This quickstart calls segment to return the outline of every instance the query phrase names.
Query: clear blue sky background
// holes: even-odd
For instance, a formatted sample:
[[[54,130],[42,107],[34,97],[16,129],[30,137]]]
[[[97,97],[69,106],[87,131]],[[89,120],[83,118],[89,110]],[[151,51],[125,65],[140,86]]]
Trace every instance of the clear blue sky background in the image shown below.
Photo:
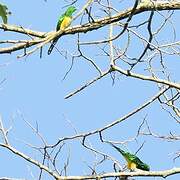
[[[24,52],[19,51],[10,55],[0,55],[0,80],[7,79],[0,87],[0,111],[6,128],[12,127],[9,136],[10,142],[19,150],[36,159],[40,159],[39,153],[26,146],[24,142],[37,146],[42,145],[37,137],[28,126],[23,119],[24,118],[34,126],[38,123],[40,132],[49,144],[55,143],[60,137],[76,134],[68,121],[70,121],[79,133],[86,132],[102,127],[121,117],[143,103],[154,95],[158,90],[154,84],[117,75],[115,83],[112,87],[112,81],[110,75],[104,78],[85,90],[73,97],[67,100],[64,99],[65,95],[89,80],[97,76],[97,72],[92,67],[92,66],[82,59],[77,59],[72,70],[65,81],[61,81],[71,64],[71,58],[69,54],[66,60],[55,50],[49,57],[47,54],[47,46],[43,48],[43,58],[39,59],[39,51],[26,58],[17,59],[16,56]],[[44,2],[43,0],[19,1],[17,2],[8,0],[2,2],[9,7],[12,14],[9,18],[9,23],[44,32],[53,31],[56,25],[56,20],[60,13],[64,12],[62,1],[52,1]],[[102,137],[112,141],[122,141],[134,137],[144,117],[147,115],[147,120],[154,131],[160,134],[165,135],[170,132],[178,134],[180,129],[178,125],[166,112],[161,109],[159,103],[155,103],[134,116],[105,132]],[[137,142],[131,141],[125,148],[134,153],[145,140],[145,145],[138,155],[146,162],[150,165],[152,170],[163,170],[180,166],[180,159],[173,162],[174,152],[179,151],[179,142],[168,142],[149,137],[140,137]],[[70,165],[68,169],[68,175],[81,175],[91,173],[84,161],[91,165],[95,159],[94,154],[83,148],[77,140],[75,141],[68,141],[58,162],[62,168],[70,149]],[[0,148],[0,177],[5,176],[11,177],[32,179],[31,170],[36,179],[38,170],[23,160],[17,157],[5,149]],[[116,158],[122,165],[124,162],[123,158],[115,151],[107,145],[100,142],[98,136],[94,136],[89,139],[93,147]],[[76,46],[77,35],[63,37],[60,39],[57,46],[60,51],[67,50],[71,52]],[[180,77],[178,57],[166,56],[165,60],[172,75],[172,79],[177,81]],[[91,57],[92,53],[96,54],[96,61],[104,70],[109,58],[97,55],[99,51],[96,52],[97,48],[90,47],[85,52]],[[101,39],[107,36],[107,33],[103,35],[107,28],[100,31],[80,35],[84,41],[90,40]],[[27,37],[10,32],[5,33],[0,31],[0,39],[24,39]],[[165,38],[172,40],[172,36],[166,36],[172,33],[172,26],[164,29],[159,37],[160,41],[165,43]],[[108,161],[97,169],[97,172],[112,171],[112,162]],[[178,22],[179,14],[176,12],[172,19],[176,27],[178,41],[180,29]],[[137,43],[131,47],[129,54],[132,56],[137,53]],[[168,177],[167,179],[177,180],[180,175]],[[136,22],[140,21],[143,17],[138,15]],[[77,3],[76,6],[80,9],[83,4]],[[156,27],[159,23],[154,20],[154,24]],[[73,25],[79,23],[78,19]],[[49,175],[44,177],[49,180]],[[123,7],[117,7],[117,9],[123,9]],[[124,3],[127,8],[129,4]],[[142,73],[143,68],[139,67]],[[147,13],[143,13],[145,18]]]

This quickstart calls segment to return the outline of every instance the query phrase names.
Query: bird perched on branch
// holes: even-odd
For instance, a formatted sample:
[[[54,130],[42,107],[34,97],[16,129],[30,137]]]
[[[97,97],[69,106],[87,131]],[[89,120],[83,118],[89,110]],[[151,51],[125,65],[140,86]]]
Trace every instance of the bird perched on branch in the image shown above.
[[[113,147],[117,150],[117,151],[121,153],[124,158],[126,159],[127,163],[127,165],[128,169],[133,170],[139,169],[142,170],[146,171],[150,171],[150,167],[146,164],[141,161],[137,156],[128,152],[126,152],[120,148],[111,143],[108,143]]]
[[[68,27],[69,26],[70,26],[72,19],[72,15],[76,10],[77,9],[73,6],[70,6],[65,12],[65,13],[60,16],[58,20],[57,26],[56,27],[56,31],[62,30],[62,31]],[[48,51],[48,55],[51,54],[52,51],[59,38],[60,37],[56,37],[52,42],[50,46]]]

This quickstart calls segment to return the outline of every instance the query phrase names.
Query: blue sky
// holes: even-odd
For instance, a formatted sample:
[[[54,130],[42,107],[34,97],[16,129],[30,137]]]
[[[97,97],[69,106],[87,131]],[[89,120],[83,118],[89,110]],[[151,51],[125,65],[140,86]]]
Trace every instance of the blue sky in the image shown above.
[[[148,100],[158,92],[158,90],[154,83],[129,78],[116,74],[115,84],[113,86],[111,77],[107,76],[80,93],[67,100],[64,98],[67,94],[98,75],[91,65],[82,59],[76,59],[73,68],[65,80],[61,81],[71,65],[71,57],[68,53],[67,59],[60,55],[55,49],[50,56],[46,54],[49,44],[43,50],[43,57],[39,59],[39,51],[26,58],[16,59],[17,55],[22,54],[23,51],[16,52],[11,55],[1,55],[0,69],[1,79],[7,79],[0,87],[0,111],[6,128],[12,127],[9,136],[10,142],[19,150],[38,160],[42,160],[39,153],[28,146],[24,142],[37,146],[42,145],[41,142],[23,119],[29,122],[35,127],[37,121],[40,132],[49,144],[53,144],[60,138],[66,136],[70,136],[75,134],[73,127],[75,127],[78,133],[87,132],[103,127],[108,124],[121,117]],[[60,1],[29,1],[13,2],[8,0],[2,2],[9,7],[12,14],[9,18],[9,23],[44,32],[53,31],[56,25],[56,18],[65,10],[61,8],[65,5]],[[166,136],[170,132],[178,134],[179,130],[178,124],[171,118],[167,112],[162,109],[157,101],[151,105],[132,117],[110,129],[103,133],[103,137],[108,140],[115,141],[121,141],[132,138],[136,135],[139,126],[145,117],[153,131]],[[152,170],[163,170],[180,166],[179,158],[173,163],[174,152],[179,151],[179,146],[178,142],[169,142],[154,138],[141,136],[137,141],[133,141],[122,147],[134,153],[145,141],[144,146],[138,154],[142,159],[150,165]],[[90,152],[81,145],[78,140],[72,141],[67,141],[62,153],[58,160],[60,170],[62,167],[70,150],[70,165],[68,169],[68,175],[79,175],[91,173],[85,162],[92,165],[95,160],[94,154]],[[4,149],[0,148],[0,161],[2,165],[0,173],[0,177],[5,176],[19,178],[33,179],[32,174],[36,177],[39,171],[28,163]],[[110,155],[119,160],[120,164],[124,164],[124,159],[113,149],[107,145],[100,142],[98,135],[88,138],[94,148]],[[109,59],[101,54],[103,53],[96,47],[89,47],[84,50],[86,55],[93,58],[102,69],[106,69]],[[71,53],[77,52],[76,43],[77,35],[70,35],[61,38],[58,43],[57,46],[60,51],[66,50]],[[178,80],[180,76],[178,57],[170,56],[166,56],[164,59],[173,80]],[[80,35],[84,41],[98,39],[102,39],[107,36],[107,26],[99,31]],[[24,39],[28,37],[9,32],[5,33],[0,30],[0,35],[1,39]],[[108,171],[112,171],[112,162],[107,160],[104,164],[97,168],[97,172]],[[158,37],[160,42],[166,42],[166,35],[172,32],[172,26],[166,27]],[[176,21],[180,14],[175,13],[172,19],[175,25],[178,41],[179,35],[179,28]],[[137,52],[136,44],[133,44],[129,51],[129,56],[134,56]],[[146,17],[144,12],[143,16],[138,15],[134,22],[137,22]],[[138,66],[137,71],[145,74],[144,67]],[[167,179],[176,180],[179,175],[168,177]],[[123,42],[115,41],[116,45],[123,46]],[[77,2],[76,6],[80,9],[83,5]],[[48,174],[44,174],[45,179],[49,179]],[[158,25],[156,21],[154,19],[154,26]],[[78,19],[73,25],[79,23]],[[125,2],[124,5],[129,6]]]

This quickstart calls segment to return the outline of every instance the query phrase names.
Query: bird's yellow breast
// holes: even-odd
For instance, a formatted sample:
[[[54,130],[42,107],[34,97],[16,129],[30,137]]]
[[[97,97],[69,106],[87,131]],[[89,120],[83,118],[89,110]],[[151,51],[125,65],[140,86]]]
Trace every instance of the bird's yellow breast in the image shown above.
[[[60,29],[61,30],[63,30],[68,27],[71,23],[72,18],[70,17],[64,17],[64,19],[61,24]]]
[[[128,162],[127,166],[129,170],[130,169],[133,170],[134,168],[135,170],[137,165],[136,164],[132,162]]]

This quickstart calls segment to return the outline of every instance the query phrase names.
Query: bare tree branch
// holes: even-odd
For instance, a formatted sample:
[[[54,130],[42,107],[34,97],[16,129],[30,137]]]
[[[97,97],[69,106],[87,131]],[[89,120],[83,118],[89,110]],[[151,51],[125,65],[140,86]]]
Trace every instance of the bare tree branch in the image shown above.
[[[38,49],[49,42],[56,37],[59,37],[63,35],[70,34],[81,33],[85,33],[89,31],[96,30],[105,26],[106,25],[122,20],[130,16],[133,10],[134,14],[138,14],[146,11],[159,10],[157,11],[168,10],[173,10],[180,9],[180,2],[176,1],[172,1],[174,2],[156,2],[155,5],[151,3],[147,5],[141,4],[134,10],[134,8],[130,8],[111,17],[107,17],[100,19],[93,21],[95,22],[85,24],[80,26],[75,26],[68,28],[62,33],[63,32],[58,32],[50,33],[46,33],[34,31],[15,26],[7,25],[1,25],[0,28],[6,30],[13,31],[17,32],[34,36],[44,38],[40,40],[37,39],[28,41],[26,42],[28,43],[23,43],[23,44],[6,48],[0,48],[0,54],[3,53],[10,53],[14,51],[29,47],[30,47],[39,43],[42,43],[39,47],[34,50],[29,53],[31,53]]]

